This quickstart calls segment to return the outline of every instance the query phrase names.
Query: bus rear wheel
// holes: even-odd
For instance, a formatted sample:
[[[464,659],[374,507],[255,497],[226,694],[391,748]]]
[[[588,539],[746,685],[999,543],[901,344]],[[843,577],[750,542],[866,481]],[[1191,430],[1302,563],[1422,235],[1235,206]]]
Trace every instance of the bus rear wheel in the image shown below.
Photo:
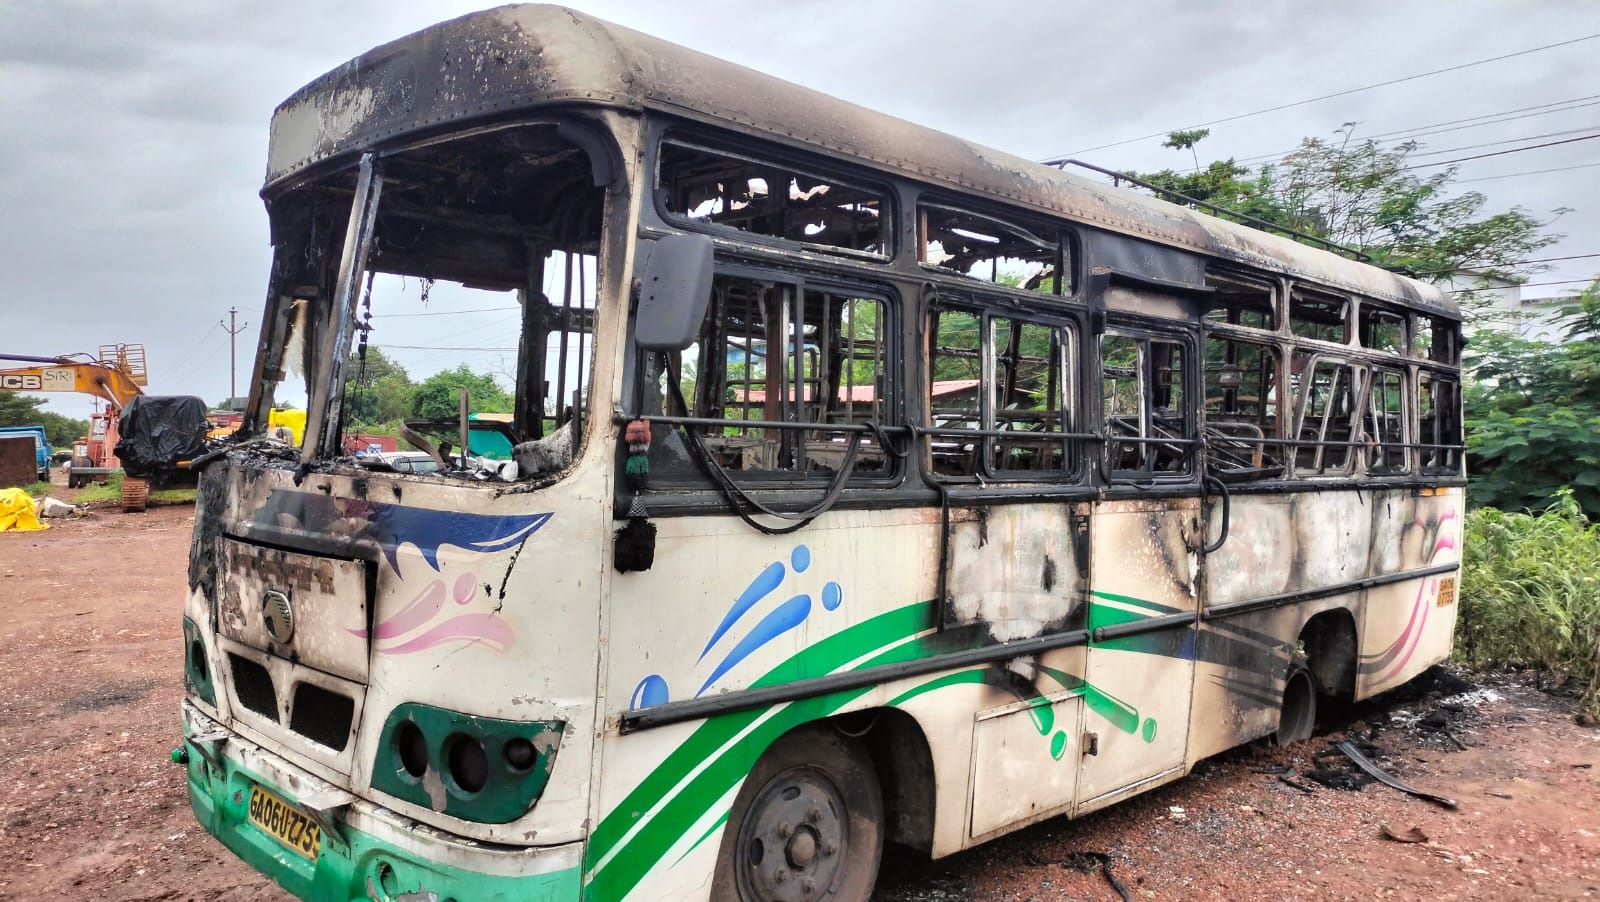
[[[1279,726],[1275,738],[1276,745],[1283,747],[1310,738],[1314,731],[1316,711],[1316,689],[1309,670],[1303,661],[1297,658],[1290,666],[1285,683]]]
[[[883,815],[881,789],[870,758],[860,743],[822,725],[802,728],[782,737],[766,751],[749,774],[734,803],[722,842],[711,898],[755,902],[865,902],[870,898],[881,856]]]

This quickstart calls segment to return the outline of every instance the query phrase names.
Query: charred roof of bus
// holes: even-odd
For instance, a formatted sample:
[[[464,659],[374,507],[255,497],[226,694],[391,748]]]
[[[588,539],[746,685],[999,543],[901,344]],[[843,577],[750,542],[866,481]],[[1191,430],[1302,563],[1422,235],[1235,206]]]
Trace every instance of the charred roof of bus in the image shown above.
[[[772,76],[561,7],[516,4],[462,16],[380,46],[321,76],[283,102],[273,115],[264,195],[322,164],[340,165],[366,149],[403,145],[424,136],[519,116],[540,105],[577,104],[636,112],[656,111],[716,125],[731,126],[762,138],[882,168],[931,185],[976,194],[1127,235],[1337,287],[1459,320],[1459,305],[1434,286],[1168,202],[1113,187],[982,146],[778,79]]]

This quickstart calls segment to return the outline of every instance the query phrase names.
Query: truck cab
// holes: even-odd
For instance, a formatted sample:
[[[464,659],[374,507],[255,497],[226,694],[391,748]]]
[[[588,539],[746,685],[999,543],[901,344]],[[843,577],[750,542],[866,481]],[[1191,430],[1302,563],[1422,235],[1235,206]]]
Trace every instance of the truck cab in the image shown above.
[[[54,451],[48,441],[44,428],[40,426],[17,426],[15,427],[0,427],[0,438],[21,437],[31,436],[35,439],[35,443],[38,477],[41,482],[48,482],[50,467]]]

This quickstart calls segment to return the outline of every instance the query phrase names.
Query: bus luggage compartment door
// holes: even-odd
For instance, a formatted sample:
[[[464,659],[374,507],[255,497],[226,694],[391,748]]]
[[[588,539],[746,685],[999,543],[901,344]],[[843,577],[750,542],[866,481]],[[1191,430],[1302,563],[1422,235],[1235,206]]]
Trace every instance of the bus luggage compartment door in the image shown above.
[[[1063,691],[1050,698],[1032,699],[978,713],[975,727],[972,774],[971,839],[978,842],[1000,832],[1065,812],[1072,804],[1078,773],[1077,733],[1082,697]]]

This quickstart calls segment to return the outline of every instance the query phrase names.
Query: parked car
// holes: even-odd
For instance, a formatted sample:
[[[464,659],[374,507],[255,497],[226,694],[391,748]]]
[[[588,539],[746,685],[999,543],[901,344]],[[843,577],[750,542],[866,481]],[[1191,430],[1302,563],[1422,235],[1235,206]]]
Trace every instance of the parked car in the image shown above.
[[[403,452],[394,451],[389,452],[366,453],[356,456],[356,462],[363,467],[384,472],[413,473],[430,473],[438,470],[438,463],[426,453],[418,451]]]

